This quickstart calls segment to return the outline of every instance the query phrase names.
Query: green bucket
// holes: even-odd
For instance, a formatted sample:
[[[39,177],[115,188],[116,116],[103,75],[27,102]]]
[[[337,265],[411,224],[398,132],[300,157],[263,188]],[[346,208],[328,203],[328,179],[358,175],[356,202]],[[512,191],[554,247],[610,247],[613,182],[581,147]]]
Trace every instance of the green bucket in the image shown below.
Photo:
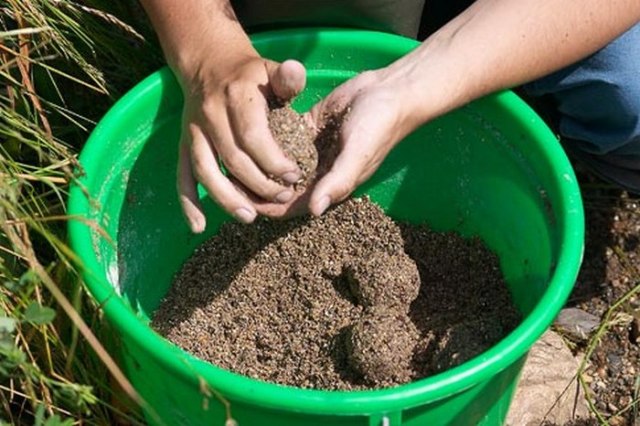
[[[208,228],[204,235],[192,235],[183,220],[175,191],[176,160],[183,100],[178,85],[167,68],[151,75],[122,98],[96,127],[79,158],[85,174],[71,190],[68,213],[93,220],[106,230],[110,240],[84,221],[70,221],[71,246],[80,257],[87,286],[118,335],[114,343],[129,379],[150,407],[146,413],[150,423],[173,425],[223,425],[230,415],[240,426],[339,425],[403,426],[502,424],[528,350],[553,320],[570,293],[580,265],[583,248],[583,212],[579,190],[572,168],[553,134],[524,102],[511,92],[488,96],[421,127],[393,150],[374,176],[357,190],[367,194],[396,219],[428,224],[436,230],[454,230],[466,236],[478,235],[497,255],[516,304],[525,317],[520,326],[490,350],[449,371],[393,389],[354,392],[305,390],[258,381],[226,371],[187,354],[151,330],[148,323],[175,274],[197,246],[212,236],[228,216],[201,192],[208,217]],[[278,60],[297,58],[308,67],[308,87],[293,106],[304,111],[339,84],[360,71],[385,66],[418,45],[415,41],[393,35],[353,30],[311,29],[270,32],[253,36],[254,45],[266,57]]]

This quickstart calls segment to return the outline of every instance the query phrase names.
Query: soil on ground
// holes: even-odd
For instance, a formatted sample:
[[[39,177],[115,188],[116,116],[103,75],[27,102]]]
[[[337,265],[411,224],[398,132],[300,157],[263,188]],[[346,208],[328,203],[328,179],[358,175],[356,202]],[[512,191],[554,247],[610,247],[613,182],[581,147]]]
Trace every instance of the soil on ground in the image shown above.
[[[436,233],[423,226],[395,222],[373,203],[364,198],[349,200],[331,209],[320,218],[303,217],[285,221],[262,219],[249,226],[233,223],[223,225],[216,236],[197,249],[176,278],[174,285],[157,311],[152,326],[163,335],[192,354],[222,367],[257,379],[307,388],[348,390],[387,387],[422,378],[453,367],[484,351],[510,332],[521,321],[503,281],[496,257],[478,239],[464,239],[452,233]],[[362,296],[366,278],[358,272],[371,267],[386,269],[372,274],[388,281],[385,291],[401,304],[409,303],[408,309],[385,306],[386,301],[363,302]],[[358,290],[354,292],[354,274],[358,281]],[[414,282],[417,269],[419,283]]]
[[[580,171],[579,176],[585,206],[586,226],[586,243],[584,259],[576,285],[568,305],[577,307],[602,319],[603,330],[601,337],[582,342],[572,343],[577,354],[583,358],[590,345],[596,347],[588,360],[584,378],[591,392],[591,399],[600,416],[613,426],[626,425],[636,426],[640,424],[640,340],[638,334],[640,318],[640,202],[639,198],[602,181],[585,171]]]

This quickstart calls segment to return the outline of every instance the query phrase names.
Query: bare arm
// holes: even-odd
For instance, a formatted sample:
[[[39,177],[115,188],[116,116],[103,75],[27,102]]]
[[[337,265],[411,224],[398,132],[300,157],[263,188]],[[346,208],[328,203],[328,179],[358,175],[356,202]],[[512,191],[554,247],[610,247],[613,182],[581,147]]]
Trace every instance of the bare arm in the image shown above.
[[[414,105],[418,121],[423,122],[472,100],[500,89],[510,88],[543,76],[573,63],[600,49],[640,20],[640,1],[634,0],[478,0],[469,8],[428,39],[416,50],[389,67],[387,78],[393,79],[398,74],[410,80],[409,93],[424,93],[431,102]]]
[[[289,61],[279,64],[261,57],[253,47],[227,0],[141,0],[157,32],[169,65],[177,75],[185,96],[182,133],[179,156],[177,185],[182,208],[193,232],[203,232],[206,222],[197,194],[196,185],[200,182],[214,200],[240,221],[251,222],[260,213],[282,214],[277,205],[284,205],[294,197],[294,189],[277,183],[270,177],[277,177],[286,182],[295,182],[301,177],[297,165],[285,156],[269,132],[266,113],[268,98],[273,95],[285,99],[291,98],[304,88],[306,76],[304,68],[299,62]],[[229,170],[230,176],[223,175],[218,166],[218,160]]]
[[[311,196],[310,211],[318,216],[327,206],[343,199],[374,172],[392,147],[418,126],[466,103],[489,93],[536,79],[577,61],[604,46],[640,20],[640,0],[477,0],[473,5],[442,28],[411,53],[385,68],[362,74],[340,86],[312,110],[313,117],[319,122],[324,112],[351,105],[351,112],[341,134],[342,151],[331,170],[319,183]]]
[[[157,33],[167,60],[171,68],[179,72],[179,76],[191,76],[199,71],[202,60],[210,60],[224,65],[232,61],[251,57],[258,56],[243,29],[239,23],[228,0],[140,0],[146,11]]]

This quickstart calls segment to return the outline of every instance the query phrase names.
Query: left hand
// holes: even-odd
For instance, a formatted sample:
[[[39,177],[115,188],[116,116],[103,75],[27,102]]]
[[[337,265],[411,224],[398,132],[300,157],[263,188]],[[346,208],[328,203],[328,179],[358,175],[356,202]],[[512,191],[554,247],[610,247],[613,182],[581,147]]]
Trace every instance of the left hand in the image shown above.
[[[319,180],[311,192],[308,207],[312,215],[320,216],[329,206],[347,198],[355,189],[375,172],[391,149],[419,124],[414,115],[409,100],[404,94],[407,90],[402,81],[391,76],[386,68],[374,71],[366,71],[339,86],[320,102],[311,109],[310,116],[316,127],[321,128],[328,116],[347,110],[340,131],[340,151],[329,172]]]

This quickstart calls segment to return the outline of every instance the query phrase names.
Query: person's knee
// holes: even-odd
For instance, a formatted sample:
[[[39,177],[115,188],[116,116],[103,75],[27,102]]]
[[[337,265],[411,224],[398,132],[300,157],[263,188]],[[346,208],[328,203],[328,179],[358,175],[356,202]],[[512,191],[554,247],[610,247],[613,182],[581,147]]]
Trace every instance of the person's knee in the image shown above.
[[[593,145],[595,152],[600,154],[613,153],[621,155],[640,155],[640,23],[598,52],[575,66],[564,83],[564,90],[556,92],[561,115],[561,132],[567,137],[584,141]]]
[[[591,79],[585,79],[584,83],[574,88],[574,93],[559,96],[559,108],[566,108],[560,122],[560,132],[563,137],[565,147],[603,178],[631,192],[640,194],[640,56],[620,55],[607,61],[608,71],[597,70],[591,73]]]
[[[595,153],[604,154],[612,152],[619,154],[640,154],[640,78],[631,78],[629,74],[622,72],[614,72],[599,81],[592,81],[586,86],[572,94],[567,94],[564,98],[559,95],[560,131],[562,137],[583,141],[593,146],[588,149]],[[635,71],[635,76],[640,75],[640,67]]]
[[[593,55],[573,65],[525,86],[525,90],[532,96],[550,95],[555,99],[560,126],[559,131],[563,137],[576,141],[583,150],[596,154],[616,153],[624,155],[629,154],[640,155],[640,23]]]

